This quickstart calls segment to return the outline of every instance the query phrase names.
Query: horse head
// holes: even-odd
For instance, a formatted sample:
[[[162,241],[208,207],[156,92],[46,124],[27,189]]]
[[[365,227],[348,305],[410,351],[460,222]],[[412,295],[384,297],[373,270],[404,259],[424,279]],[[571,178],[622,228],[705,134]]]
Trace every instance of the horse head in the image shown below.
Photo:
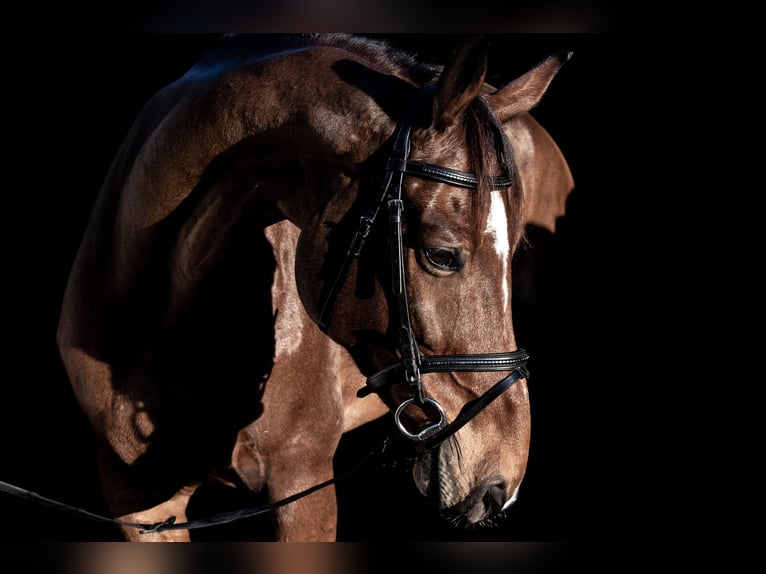
[[[296,258],[296,275],[300,296],[311,317],[350,352],[372,389],[395,414],[398,427],[418,449],[412,475],[419,490],[459,524],[489,523],[514,502],[527,467],[531,433],[530,407],[523,354],[517,343],[511,314],[512,259],[529,223],[552,230],[573,185],[569,169],[556,144],[528,113],[538,103],[567,56],[554,55],[499,90],[486,84],[487,44],[482,38],[470,38],[459,46],[434,83],[424,87],[401,81],[402,104],[369,140],[376,142],[359,164],[346,168],[336,181],[344,181],[303,225]]]

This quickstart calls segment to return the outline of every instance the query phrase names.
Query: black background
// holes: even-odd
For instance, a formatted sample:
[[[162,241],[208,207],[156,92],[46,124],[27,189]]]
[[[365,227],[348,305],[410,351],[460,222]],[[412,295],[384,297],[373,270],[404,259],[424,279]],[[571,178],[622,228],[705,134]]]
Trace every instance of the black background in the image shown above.
[[[615,251],[603,238],[603,221],[614,199],[618,92],[614,83],[619,51],[617,37],[609,34],[490,34],[489,81],[497,86],[511,80],[553,52],[565,50],[574,52],[533,114],[556,140],[570,163],[576,185],[554,238],[548,238],[535,248],[536,293],[518,313],[517,339],[531,354],[532,447],[527,475],[506,523],[492,530],[454,531],[416,494],[410,478],[397,469],[384,469],[338,484],[340,541],[564,541],[588,538],[610,529],[604,510],[619,510],[614,494],[613,445],[620,439],[607,431],[612,403],[594,350],[611,334],[602,331],[601,318],[610,312],[610,273]],[[182,75],[216,39],[216,34],[121,34],[74,38],[60,35],[39,41],[40,56],[15,63],[6,82],[6,176],[3,207],[5,322],[0,480],[97,513],[106,513],[96,478],[90,431],[72,396],[55,344],[55,328],[67,275],[100,185],[123,137],[146,101],[163,86]],[[0,508],[11,525],[2,536],[12,540],[74,541],[120,540],[115,528],[0,493]],[[430,60],[443,62],[462,34],[377,34]],[[194,532],[197,540],[252,540],[265,530],[261,519],[251,519]],[[339,467],[353,462],[391,423],[383,419],[345,438],[338,455]],[[196,505],[200,514],[218,511],[215,491]]]

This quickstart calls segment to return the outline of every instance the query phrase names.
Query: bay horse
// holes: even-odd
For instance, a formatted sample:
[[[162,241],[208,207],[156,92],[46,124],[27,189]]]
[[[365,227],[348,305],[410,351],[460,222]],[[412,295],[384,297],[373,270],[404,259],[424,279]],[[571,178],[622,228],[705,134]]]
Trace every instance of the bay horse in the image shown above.
[[[488,43],[484,36],[466,37],[443,66],[426,63],[379,40],[343,34],[227,35],[184,75],[158,92],[144,107],[123,142],[104,180],[65,288],[56,341],[74,393],[97,438],[99,477],[110,513],[124,522],[157,523],[172,515],[183,521],[194,490],[212,477],[280,500],[333,477],[333,456],[344,433],[393,412],[396,430],[415,448],[413,476],[417,489],[457,525],[489,523],[515,502],[526,468],[531,434],[525,351],[517,346],[511,315],[511,262],[529,224],[554,231],[574,182],[564,156],[546,130],[530,115],[569,54],[554,54],[499,89],[486,83]],[[277,541],[334,541],[337,534],[336,492],[332,485],[272,511]],[[145,533],[123,525],[126,540],[190,541],[188,528]]]

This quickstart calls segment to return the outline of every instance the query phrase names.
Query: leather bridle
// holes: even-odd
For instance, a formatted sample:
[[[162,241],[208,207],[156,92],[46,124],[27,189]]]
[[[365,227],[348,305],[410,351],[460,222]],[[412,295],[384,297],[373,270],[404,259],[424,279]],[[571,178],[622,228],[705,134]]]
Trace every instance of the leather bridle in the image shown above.
[[[478,189],[478,181],[474,174],[425,163],[409,161],[410,137],[417,109],[434,88],[433,84],[420,89],[397,128],[391,152],[387,161],[382,186],[374,204],[360,220],[359,225],[335,280],[326,296],[320,313],[319,324],[326,331],[339,292],[349,273],[352,264],[360,255],[384,203],[388,211],[392,278],[392,294],[396,302],[398,323],[400,361],[370,376],[356,395],[362,398],[373,392],[380,393],[393,384],[405,380],[412,396],[401,403],[394,412],[395,423],[401,433],[417,443],[417,451],[423,451],[432,448],[451,436],[518,380],[529,376],[526,366],[529,357],[525,350],[483,354],[447,355],[421,355],[411,323],[407,297],[403,252],[402,215],[403,207],[402,196],[403,178],[407,175],[469,189]],[[487,372],[491,371],[512,371],[478,398],[465,404],[454,421],[448,423],[446,413],[439,403],[425,394],[420,374],[442,372]],[[420,405],[431,404],[439,414],[439,420],[416,433],[407,429],[400,418],[408,406],[416,403]],[[509,176],[494,176],[493,190],[505,190],[513,183]]]
[[[415,449],[421,453],[436,446],[455,433],[518,380],[529,376],[526,366],[529,357],[523,349],[500,353],[453,355],[421,355],[412,329],[406,293],[406,280],[403,261],[403,240],[401,222],[403,176],[408,175],[469,189],[478,189],[477,178],[472,174],[429,164],[409,161],[410,134],[416,110],[433,86],[427,86],[421,90],[397,129],[392,150],[387,163],[381,191],[372,207],[361,219],[342,266],[324,301],[319,322],[323,329],[327,329],[333,307],[352,264],[360,254],[384,203],[389,211],[389,233],[392,269],[392,292],[398,311],[400,361],[383,369],[369,377],[357,396],[363,397],[373,392],[380,393],[393,384],[403,380],[408,384],[412,396],[400,403],[394,414],[395,423],[402,434],[416,443]],[[195,529],[221,524],[271,511],[333,484],[361,468],[363,462],[344,474],[312,486],[276,502],[217,514],[209,517],[178,523],[174,514],[163,521],[151,524],[129,522],[81,509],[5,482],[0,482],[0,491],[24,498],[86,518],[139,529],[141,533],[154,533],[168,530]],[[421,374],[441,372],[487,372],[492,371],[512,371],[478,398],[465,404],[453,422],[448,423],[445,411],[437,401],[426,396],[421,381]],[[439,420],[415,434],[406,428],[401,419],[403,411],[413,403],[432,405],[439,414]],[[493,190],[505,190],[513,183],[509,176],[494,177]],[[376,448],[368,457],[377,452]]]

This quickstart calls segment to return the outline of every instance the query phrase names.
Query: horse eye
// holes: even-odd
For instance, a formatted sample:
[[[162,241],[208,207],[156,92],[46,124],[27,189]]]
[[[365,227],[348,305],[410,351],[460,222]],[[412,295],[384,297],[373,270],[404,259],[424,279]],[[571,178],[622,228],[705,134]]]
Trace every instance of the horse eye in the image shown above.
[[[440,247],[433,248],[424,248],[423,251],[426,257],[431,264],[438,269],[446,271],[455,271],[460,269],[463,263],[460,255],[457,249]]]

